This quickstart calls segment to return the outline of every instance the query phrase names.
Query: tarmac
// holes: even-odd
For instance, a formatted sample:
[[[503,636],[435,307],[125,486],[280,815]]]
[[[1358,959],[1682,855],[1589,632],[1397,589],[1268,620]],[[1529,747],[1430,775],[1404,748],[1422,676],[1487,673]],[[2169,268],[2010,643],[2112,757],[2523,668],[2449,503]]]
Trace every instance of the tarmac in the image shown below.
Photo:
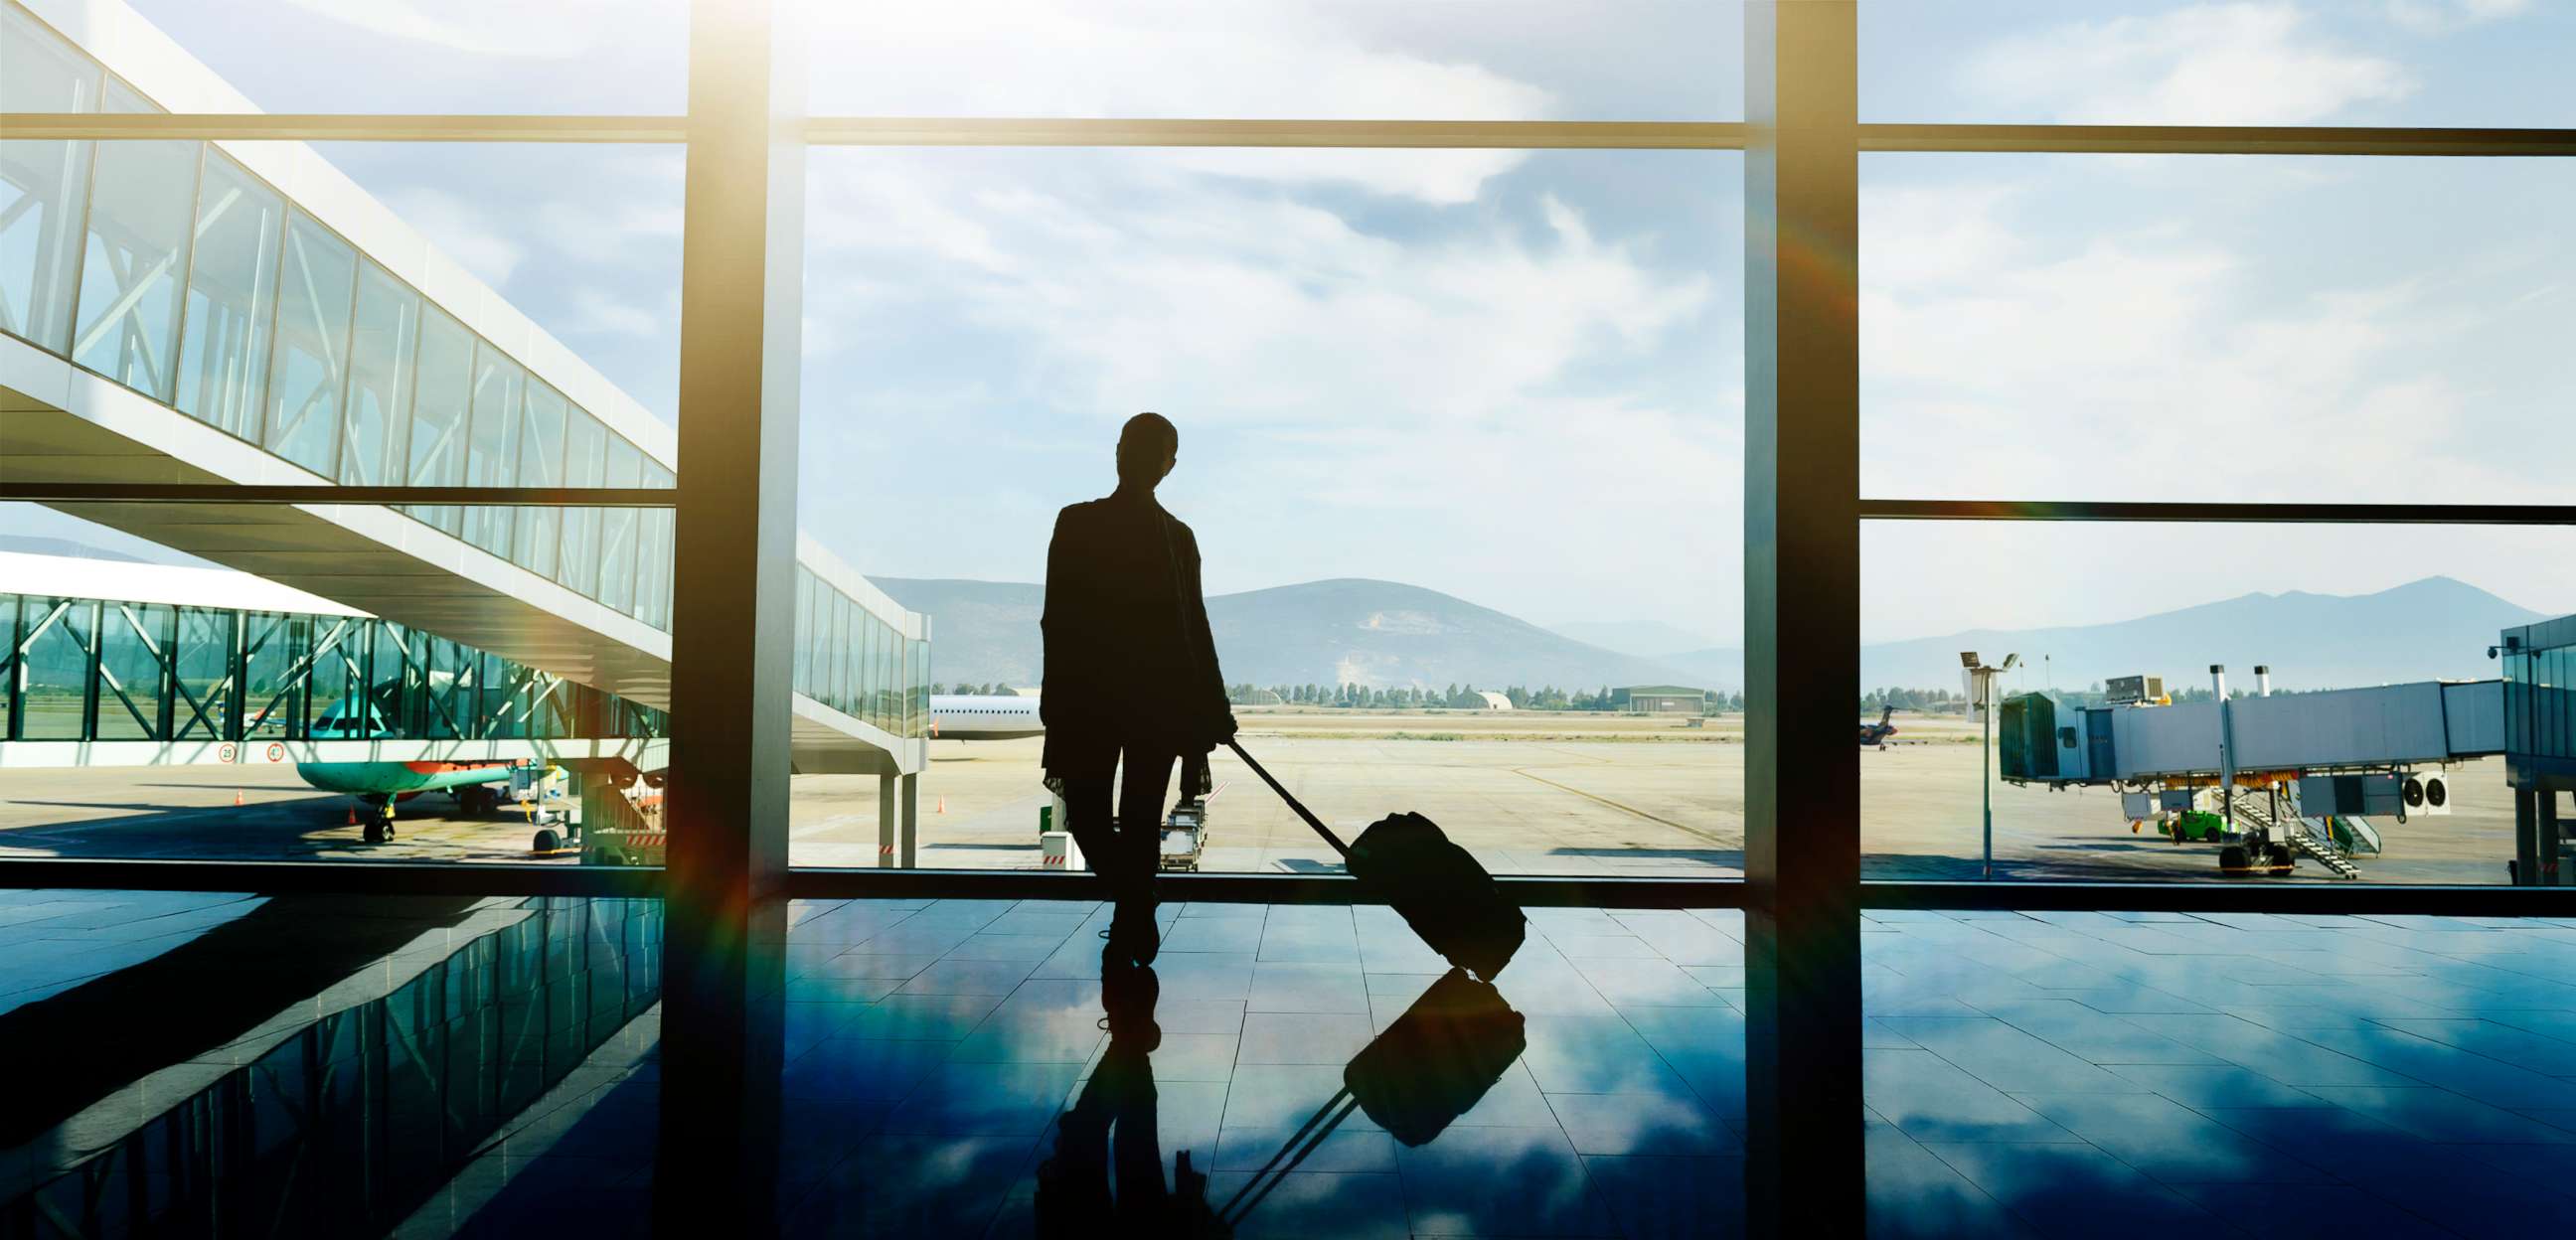
[[[1242,743],[1347,839],[1378,817],[1404,808],[1427,814],[1496,873],[1736,878],[1743,872],[1744,755],[1740,720],[1472,712],[1244,711]],[[525,862],[533,832],[519,814],[461,818],[446,793],[428,793],[398,807],[396,840],[368,846],[348,819],[351,799],[306,788],[287,767],[178,767],[0,772],[0,855]],[[1882,878],[1973,878],[1981,871],[1977,734],[1958,718],[1900,715],[1893,744],[1861,751],[1864,875]],[[2048,880],[2190,880],[2218,878],[2214,845],[2175,845],[2149,828],[2134,833],[2111,792],[2018,788],[1994,782],[1996,876]],[[932,742],[921,791],[917,860],[938,868],[1038,868],[1041,740]],[[2502,883],[2512,848],[2511,806],[2498,759],[2454,768],[2454,814],[2404,823],[2376,819],[2388,851],[2360,862],[2366,882]],[[1327,872],[1339,859],[1228,752],[1217,753],[1203,871]],[[872,867],[878,858],[874,776],[795,776],[791,812],[792,857],[796,865]],[[2293,881],[2334,881],[2309,862]]]

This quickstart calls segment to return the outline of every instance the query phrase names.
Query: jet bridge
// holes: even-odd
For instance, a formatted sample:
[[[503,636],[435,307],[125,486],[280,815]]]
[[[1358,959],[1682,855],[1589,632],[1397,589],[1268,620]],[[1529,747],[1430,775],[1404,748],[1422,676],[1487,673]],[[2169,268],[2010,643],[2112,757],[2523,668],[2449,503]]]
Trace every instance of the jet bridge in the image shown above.
[[[2411,765],[2439,765],[2502,754],[2505,743],[2504,685],[2500,680],[2465,682],[2430,681],[2376,687],[2240,698],[2222,705],[2216,702],[2065,709],[2037,692],[2006,700],[1997,714],[2003,779],[2019,783],[2102,785],[2279,770],[2358,773]]]
[[[2068,709],[2042,693],[2023,694],[2001,703],[1996,723],[2001,777],[2017,785],[2094,786],[2118,789],[2134,830],[2153,819],[2179,843],[2196,839],[2222,842],[2221,867],[2229,873],[2288,874],[2301,856],[2317,861],[2339,877],[2359,877],[2353,856],[2376,851],[2377,834],[2360,815],[2410,816],[2447,813],[2447,783],[2422,769],[2502,754],[2506,748],[2505,683],[2434,681],[2295,694],[2263,695],[2228,699],[2223,668],[2212,668],[2215,700],[2175,705],[2161,700]]]

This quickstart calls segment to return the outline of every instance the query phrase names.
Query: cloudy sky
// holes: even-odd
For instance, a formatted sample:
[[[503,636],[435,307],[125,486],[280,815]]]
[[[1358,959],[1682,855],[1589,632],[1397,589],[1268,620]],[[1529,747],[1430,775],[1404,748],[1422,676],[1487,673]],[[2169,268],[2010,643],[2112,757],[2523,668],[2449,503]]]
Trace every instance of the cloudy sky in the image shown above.
[[[1357,575],[1425,584],[1538,621],[1660,620],[1726,643],[1741,630],[1741,157],[1726,153],[877,150],[818,150],[810,170],[803,495],[806,528],[868,573],[1037,580],[1051,511],[1107,489],[1115,427],[1138,408],[1165,411],[1184,432],[1168,502],[1200,530],[1212,591]],[[2576,467],[2576,239],[2563,224],[2576,182],[2565,162],[1877,155],[1863,160],[1864,485],[1873,496],[2564,502]],[[810,44],[820,114],[1726,119],[1741,117],[1741,9],[1710,3],[834,4]],[[1862,7],[1867,120],[2576,126],[2576,0],[2249,0],[2239,3],[1879,1]],[[1910,526],[1867,530],[1864,628],[1871,640],[2122,617],[2257,590],[2367,591],[2447,572],[2534,608],[2576,612],[2576,536],[2546,532]],[[135,0],[154,20],[269,110],[666,112],[684,101],[685,15],[674,0]],[[325,153],[660,415],[673,418],[682,161],[669,149],[336,146]]]

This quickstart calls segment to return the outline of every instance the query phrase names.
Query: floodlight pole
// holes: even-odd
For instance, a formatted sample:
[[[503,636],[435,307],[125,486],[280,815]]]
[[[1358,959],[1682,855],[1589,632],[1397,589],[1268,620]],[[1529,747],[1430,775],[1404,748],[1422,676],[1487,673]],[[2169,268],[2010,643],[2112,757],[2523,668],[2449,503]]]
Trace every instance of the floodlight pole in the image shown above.
[[[1992,822],[1991,791],[1993,779],[1992,750],[1993,718],[1993,669],[1979,668],[1974,670],[1978,692],[1978,706],[1983,722],[1983,741],[1981,745],[1981,771],[1980,775],[1983,828],[1982,861],[1982,879],[1992,880]]]

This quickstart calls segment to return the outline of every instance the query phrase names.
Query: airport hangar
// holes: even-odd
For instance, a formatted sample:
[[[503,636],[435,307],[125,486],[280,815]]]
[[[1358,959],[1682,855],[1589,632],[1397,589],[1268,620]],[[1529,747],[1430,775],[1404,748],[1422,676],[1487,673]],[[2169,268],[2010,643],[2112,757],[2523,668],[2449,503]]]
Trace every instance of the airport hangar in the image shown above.
[[[0,145],[0,171],[15,199],[0,227],[31,262],[0,277],[0,455],[11,483],[675,487],[677,434],[301,142],[16,140]],[[52,580],[0,616],[7,695],[0,767],[545,758],[585,771],[585,799],[662,763],[670,680],[671,510],[654,508],[395,508],[316,504],[55,502],[50,507],[302,592],[327,605],[280,609],[137,586],[135,574],[104,574],[96,586]],[[792,762],[797,771],[878,775],[881,865],[912,864],[925,745],[930,626],[800,532]],[[127,8],[84,0],[32,0],[0,7],[12,53],[4,110],[257,114],[249,99]],[[313,732],[334,676],[390,680],[425,707],[357,737]],[[220,683],[231,707],[206,710],[205,690]],[[223,669],[191,684],[190,668]]]

